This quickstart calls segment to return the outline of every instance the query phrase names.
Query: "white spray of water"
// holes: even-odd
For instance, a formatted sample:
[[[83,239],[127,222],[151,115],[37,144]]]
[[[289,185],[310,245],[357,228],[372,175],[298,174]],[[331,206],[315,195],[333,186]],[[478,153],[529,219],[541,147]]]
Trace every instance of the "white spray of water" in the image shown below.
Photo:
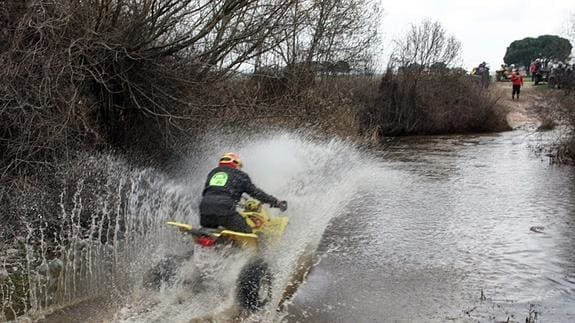
[[[272,265],[274,276],[273,302],[268,308],[266,320],[271,320],[270,316],[277,315],[274,310],[281,301],[285,289],[291,282],[293,276],[299,270],[300,260],[308,256],[317,248],[325,229],[330,221],[343,213],[350,200],[356,198],[364,182],[368,181],[374,169],[374,162],[346,143],[335,140],[328,142],[318,142],[290,134],[283,134],[272,137],[262,137],[239,146],[236,150],[244,160],[246,172],[251,176],[254,183],[276,197],[287,200],[290,206],[288,212],[290,223],[278,248],[266,255],[267,261]],[[189,318],[191,313],[186,313],[182,318]],[[212,166],[213,162],[207,167],[205,173]],[[220,147],[220,153],[226,149]]]
[[[113,230],[112,238],[104,243],[90,241],[83,249],[84,272],[79,272],[72,256],[63,259],[66,269],[59,277],[60,283],[66,290],[60,302],[69,301],[78,295],[76,291],[88,286],[93,286],[93,293],[88,296],[105,293],[122,297],[125,304],[114,316],[116,321],[160,321],[185,322],[195,318],[209,317],[227,320],[234,316],[235,280],[247,257],[239,253],[228,258],[220,264],[213,278],[220,285],[198,291],[190,282],[195,274],[194,263],[186,263],[179,269],[177,283],[154,292],[142,288],[142,279],[146,271],[168,254],[183,254],[192,247],[190,241],[164,225],[166,221],[173,220],[198,225],[197,207],[206,176],[220,154],[230,151],[239,153],[245,164],[245,170],[257,186],[280,199],[288,200],[290,222],[279,246],[264,255],[274,274],[272,302],[254,319],[269,321],[277,320],[279,316],[276,310],[299,265],[300,260],[310,255],[316,249],[329,222],[344,213],[349,202],[356,198],[364,184],[369,181],[377,167],[375,162],[347,143],[338,140],[318,141],[302,135],[285,133],[242,140],[228,140],[219,136],[217,141],[205,138],[201,156],[194,156],[195,163],[188,168],[188,177],[177,182],[167,180],[149,171],[128,172],[123,167],[107,175],[113,177],[110,191],[101,198],[102,210],[97,210],[92,220],[91,233]],[[70,236],[75,245],[87,239],[76,231]],[[104,226],[104,216],[114,227]],[[74,203],[74,208],[83,207],[78,203]],[[66,213],[64,204],[61,212]]]

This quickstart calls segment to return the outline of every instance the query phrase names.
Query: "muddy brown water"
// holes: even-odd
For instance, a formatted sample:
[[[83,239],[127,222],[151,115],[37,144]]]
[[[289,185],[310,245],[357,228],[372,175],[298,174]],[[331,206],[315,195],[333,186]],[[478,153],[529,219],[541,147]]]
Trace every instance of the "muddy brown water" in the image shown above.
[[[511,321],[524,322],[529,318],[544,322],[575,322],[575,168],[551,165],[546,157],[533,154],[534,148],[546,141],[546,136],[526,131],[514,131],[495,135],[432,137],[395,140],[381,154],[384,162],[374,173],[385,173],[385,181],[366,183],[363,197],[348,204],[346,215],[333,220],[325,233],[316,257],[319,261],[288,307],[286,320],[292,322],[382,322]]]
[[[275,298],[262,316],[255,316],[257,322],[525,322],[526,318],[537,318],[537,322],[573,322],[575,316],[575,167],[550,165],[548,158],[534,153],[536,147],[549,142],[555,135],[518,130],[500,134],[409,138],[395,139],[371,158],[338,142],[319,146],[296,136],[276,137],[252,143],[246,149],[245,156],[251,156],[254,179],[263,187],[281,187],[277,194],[290,201],[290,227],[278,254],[270,259],[278,270],[274,287]],[[223,303],[219,297],[196,299],[183,285],[173,288],[173,302],[161,292],[148,299],[136,292],[126,298],[90,300],[58,310],[46,317],[46,322],[107,321],[128,322],[187,322],[194,317],[214,317],[213,321],[238,320],[235,315],[219,309]],[[140,187],[137,181],[132,184],[136,200],[143,193],[151,206],[141,209],[136,202],[130,215],[147,217],[158,227],[163,227],[165,213],[193,213],[193,205],[179,195],[194,196],[194,188],[169,185],[160,180],[154,187],[173,189],[153,191],[148,185]],[[292,265],[307,246],[313,246],[315,266],[287,303],[280,299],[294,270]],[[138,274],[146,260],[156,254],[135,244],[130,253],[137,261],[124,267],[133,269],[134,286],[139,281]],[[143,237],[149,245],[165,241],[173,249],[173,235],[159,229]],[[277,159],[290,165],[281,167],[270,167]],[[276,304],[284,305],[280,311],[273,310]],[[156,201],[178,202],[164,205]],[[182,206],[174,211],[171,204]]]

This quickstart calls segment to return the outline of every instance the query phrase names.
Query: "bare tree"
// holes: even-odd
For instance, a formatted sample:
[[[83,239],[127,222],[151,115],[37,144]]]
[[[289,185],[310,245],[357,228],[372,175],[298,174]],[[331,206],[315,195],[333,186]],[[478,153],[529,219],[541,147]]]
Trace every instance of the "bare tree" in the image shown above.
[[[128,49],[131,56],[144,58],[165,57],[185,53],[191,59],[202,65],[203,75],[210,70],[217,69],[221,71],[232,70],[254,57],[274,48],[277,42],[283,40],[279,35],[285,28],[284,16],[294,0],[141,0],[89,0],[80,2],[70,1],[70,6],[81,7],[83,12],[99,11],[98,15],[92,22],[91,28],[97,33],[105,32],[103,26],[109,30],[128,29],[122,36],[127,37],[131,45]]]
[[[402,67],[416,67],[420,69],[430,68],[433,65],[441,64],[446,66],[450,66],[457,60],[460,54],[461,43],[452,36],[448,36],[439,22],[434,22],[430,20],[425,20],[419,25],[412,25],[411,28],[404,38],[395,41],[396,47],[392,57],[392,62]]]
[[[430,133],[439,129],[447,129],[459,124],[448,119],[446,115],[452,111],[463,111],[459,106],[469,104],[462,98],[479,96],[476,90],[468,87],[469,83],[466,76],[449,69],[458,57],[461,45],[454,37],[448,36],[440,23],[426,20],[419,25],[413,25],[403,38],[395,41],[395,47],[388,70],[382,79],[378,102],[367,115],[366,121],[367,129],[371,126],[380,127],[382,133],[390,134],[413,133]],[[450,93],[459,81],[457,93]],[[479,116],[485,109],[476,109]],[[465,120],[465,124],[472,124],[469,120]],[[486,100],[477,100],[482,104]],[[485,104],[489,109],[492,104]],[[457,113],[452,117],[459,117]]]
[[[149,135],[157,134],[159,143],[170,142],[173,129],[183,129],[178,120],[197,120],[205,117],[207,108],[196,98],[199,84],[223,79],[252,59],[272,50],[292,34],[283,32],[289,27],[286,14],[295,0],[38,0],[16,1],[0,0],[0,79],[0,146],[2,153],[0,160],[0,181],[26,165],[31,169],[41,165],[49,166],[75,144],[86,143],[104,145],[130,141],[125,135],[138,127],[157,129],[143,132]]]
[[[314,4],[315,9],[310,26],[311,39],[307,51],[306,62],[319,61],[331,62],[342,61],[352,63],[365,60],[365,54],[368,50],[377,40],[377,25],[379,21],[379,7],[375,4],[370,5],[368,1],[360,0],[329,0],[327,1],[319,1]]]
[[[207,85],[225,79],[250,63],[278,62],[284,65],[309,64],[316,61],[330,62],[341,69],[361,61],[368,61],[370,47],[375,44],[377,33],[378,6],[372,7],[369,0],[52,0],[30,0],[20,1],[0,0],[0,135],[0,182],[25,168],[34,170],[41,166],[50,167],[72,149],[89,145],[104,147],[119,145],[138,146],[134,141],[150,142],[155,146],[167,145],[177,137],[174,132],[187,132],[214,111],[201,97],[210,95],[205,89]],[[347,64],[335,64],[344,60]]]
[[[378,33],[380,13],[379,4],[366,0],[299,0],[292,3],[291,9],[287,12],[290,28],[284,30],[285,36],[273,52],[274,57],[266,57],[270,61],[278,61],[285,65],[293,65],[299,63],[309,65],[320,62],[326,62],[335,63],[339,61],[344,61],[353,66],[370,61],[373,47],[378,45]]]

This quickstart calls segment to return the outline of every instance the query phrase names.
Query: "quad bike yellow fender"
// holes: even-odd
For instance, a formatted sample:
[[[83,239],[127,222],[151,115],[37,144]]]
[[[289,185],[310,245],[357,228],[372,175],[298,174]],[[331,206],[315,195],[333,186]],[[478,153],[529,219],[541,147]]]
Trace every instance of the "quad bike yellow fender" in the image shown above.
[[[240,243],[243,246],[254,247],[258,247],[258,235],[251,233],[246,233],[238,232],[230,230],[223,230],[215,232],[209,234],[216,238],[225,237]],[[180,231],[185,233],[194,231],[194,229],[191,225],[182,223],[174,222],[165,222],[169,225],[176,226]]]
[[[252,228],[253,233],[245,233],[224,229],[209,234],[216,238],[224,237],[235,241],[244,246],[258,248],[263,239],[269,245],[273,245],[279,241],[289,221],[287,216],[270,217],[266,210],[262,206],[260,202],[253,200],[249,200],[240,206],[243,208],[238,212],[245,219],[247,224]],[[196,229],[188,224],[170,221],[165,224],[176,226],[182,232],[193,234]]]

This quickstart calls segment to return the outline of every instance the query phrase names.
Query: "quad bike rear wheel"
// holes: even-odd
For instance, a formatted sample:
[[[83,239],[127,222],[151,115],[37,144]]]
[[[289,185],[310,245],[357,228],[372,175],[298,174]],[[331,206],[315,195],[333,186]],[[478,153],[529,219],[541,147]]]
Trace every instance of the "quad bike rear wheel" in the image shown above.
[[[192,256],[193,252],[188,252],[184,254],[174,254],[165,256],[145,273],[143,279],[143,287],[150,289],[159,289],[163,285],[173,285],[179,267],[188,259]]]
[[[534,85],[538,85],[542,80],[542,76],[537,74],[536,74],[534,78]]]
[[[271,300],[272,294],[272,275],[266,263],[262,260],[258,260],[244,267],[239,277],[237,296],[239,305],[245,310],[254,311],[260,310],[263,307]]]
[[[179,264],[183,261],[179,257],[172,255],[165,257],[155,265],[151,269],[146,272],[143,279],[144,287],[152,289],[159,289],[162,284],[172,284]]]

